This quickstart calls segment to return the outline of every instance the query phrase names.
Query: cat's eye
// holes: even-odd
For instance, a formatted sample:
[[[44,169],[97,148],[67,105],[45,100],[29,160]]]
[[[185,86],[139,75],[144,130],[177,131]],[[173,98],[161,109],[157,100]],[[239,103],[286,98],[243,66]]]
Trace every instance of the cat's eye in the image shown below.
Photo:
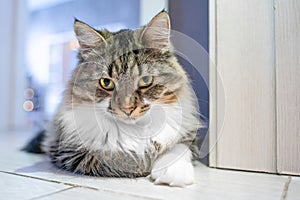
[[[153,82],[153,77],[151,76],[145,76],[141,78],[138,83],[138,87],[141,88],[146,88],[150,86],[151,86],[151,85]]]
[[[111,79],[107,78],[101,78],[99,81],[101,87],[106,90],[111,91],[113,90],[115,86],[113,81]]]

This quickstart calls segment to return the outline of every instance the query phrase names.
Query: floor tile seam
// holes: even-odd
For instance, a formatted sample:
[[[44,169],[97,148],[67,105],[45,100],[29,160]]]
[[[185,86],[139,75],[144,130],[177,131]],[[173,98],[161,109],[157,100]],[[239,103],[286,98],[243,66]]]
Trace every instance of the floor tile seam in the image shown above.
[[[125,195],[132,196],[145,199],[154,200],[162,200],[159,198],[155,198],[147,196],[140,195],[132,193],[128,193],[116,190],[112,190],[103,188],[99,188],[88,186],[76,184],[64,182],[48,179],[43,178],[39,177],[31,176],[28,175],[11,172],[0,170],[0,173],[3,173],[21,177],[34,179],[47,182],[59,184],[62,184],[71,187],[63,189],[64,190],[66,190],[76,188],[82,188],[94,190],[120,194]]]
[[[79,187],[73,186],[57,191],[42,195],[28,199],[29,200],[34,200],[43,199],[43,198],[51,196],[59,193],[64,192],[71,189],[77,188]]]
[[[287,194],[288,194],[289,186],[292,180],[292,178],[290,175],[285,182],[282,190],[281,196],[281,200],[286,200]]]

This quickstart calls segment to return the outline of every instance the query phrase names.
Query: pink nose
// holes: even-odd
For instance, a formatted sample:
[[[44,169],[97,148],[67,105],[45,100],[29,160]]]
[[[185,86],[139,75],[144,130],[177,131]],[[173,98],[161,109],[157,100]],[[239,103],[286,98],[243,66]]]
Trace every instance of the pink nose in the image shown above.
[[[126,108],[121,108],[122,111],[128,116],[130,116],[135,109],[135,107],[128,107]]]

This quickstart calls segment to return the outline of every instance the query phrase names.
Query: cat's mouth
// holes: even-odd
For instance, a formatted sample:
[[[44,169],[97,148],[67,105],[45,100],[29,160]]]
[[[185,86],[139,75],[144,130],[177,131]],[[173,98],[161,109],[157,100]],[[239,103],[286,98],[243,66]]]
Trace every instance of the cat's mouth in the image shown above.
[[[151,105],[147,104],[143,106],[137,106],[130,108],[122,108],[124,109],[116,108],[118,109],[110,107],[108,108],[108,112],[112,114],[113,116],[118,118],[122,120],[129,121],[135,121],[139,119],[140,118],[145,115],[150,108],[150,106]]]

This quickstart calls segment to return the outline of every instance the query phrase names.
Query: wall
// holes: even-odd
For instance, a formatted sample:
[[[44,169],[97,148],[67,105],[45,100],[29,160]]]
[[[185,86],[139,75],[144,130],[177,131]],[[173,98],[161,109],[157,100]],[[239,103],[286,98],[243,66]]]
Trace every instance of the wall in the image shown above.
[[[174,1],[170,0],[169,3],[169,11],[171,19],[171,26],[172,30],[178,31],[190,37],[202,46],[207,53],[205,60],[201,61],[202,65],[200,66],[204,73],[200,74],[204,77],[199,76],[195,71],[194,67],[185,59],[181,58],[180,61],[183,65],[189,74],[192,80],[193,86],[197,95],[201,114],[205,116],[202,118],[208,121],[209,117],[209,97],[208,86],[204,80],[208,80],[209,73],[208,70],[209,65],[208,64],[208,43],[209,39],[208,30],[208,0],[200,0]]]
[[[53,33],[69,31],[73,29],[74,18],[78,18],[78,19],[87,23],[92,26],[104,25],[123,22],[128,28],[134,28],[138,27],[139,23],[139,0],[128,0],[130,1],[114,0],[107,1],[105,0],[76,0],[48,8],[49,9],[40,10],[33,12],[30,17],[31,18],[30,25],[32,31],[42,30],[44,34],[46,33],[50,34]]]
[[[168,0],[154,0],[156,1],[150,0],[140,0],[140,25],[142,25],[142,26],[146,24],[157,14],[164,9],[167,11],[168,11]]]
[[[26,0],[20,0],[18,1],[14,0],[12,1],[5,1],[1,3],[0,12],[0,25],[1,29],[0,34],[1,41],[0,46],[0,88],[1,94],[0,103],[1,107],[0,118],[0,130],[9,130],[24,127],[25,114],[22,108],[23,100],[24,102],[23,94],[25,86],[25,69],[23,51],[24,53],[24,45],[26,40],[27,28],[26,24],[27,22],[27,17]]]

